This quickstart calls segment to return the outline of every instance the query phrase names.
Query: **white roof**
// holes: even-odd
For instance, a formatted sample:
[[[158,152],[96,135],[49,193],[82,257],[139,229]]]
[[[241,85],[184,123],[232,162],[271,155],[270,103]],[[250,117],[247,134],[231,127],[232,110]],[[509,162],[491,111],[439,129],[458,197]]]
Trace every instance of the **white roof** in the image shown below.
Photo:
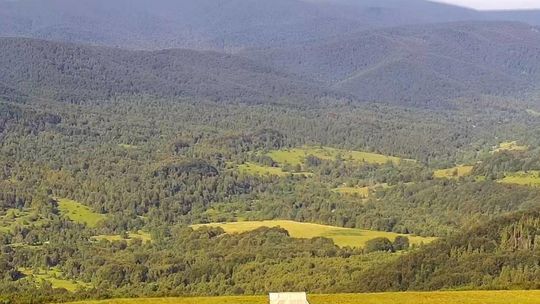
[[[269,296],[270,300],[270,304],[309,304],[307,300],[307,296],[305,292],[288,292],[286,293],[270,293]]]

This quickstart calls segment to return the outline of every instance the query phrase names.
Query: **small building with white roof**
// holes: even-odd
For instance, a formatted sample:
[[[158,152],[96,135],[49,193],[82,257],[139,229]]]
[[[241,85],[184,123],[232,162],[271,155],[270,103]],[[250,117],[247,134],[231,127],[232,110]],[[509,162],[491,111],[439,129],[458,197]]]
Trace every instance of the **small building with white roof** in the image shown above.
[[[270,304],[310,304],[307,300],[307,294],[304,292],[287,292],[283,293],[270,293],[269,296]]]

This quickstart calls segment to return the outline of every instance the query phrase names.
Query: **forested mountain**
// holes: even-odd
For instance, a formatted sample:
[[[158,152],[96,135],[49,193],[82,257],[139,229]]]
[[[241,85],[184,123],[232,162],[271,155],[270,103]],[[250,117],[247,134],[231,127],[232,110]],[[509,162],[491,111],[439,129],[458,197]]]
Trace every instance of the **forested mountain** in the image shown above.
[[[435,290],[443,288],[490,288],[501,289],[510,287],[525,286],[534,289],[540,288],[540,267],[538,263],[540,256],[540,246],[538,238],[540,231],[540,210],[522,212],[502,217],[456,235],[444,241],[430,245],[417,252],[404,256],[388,265],[370,270],[360,284],[367,290],[371,291],[406,290]]]
[[[371,28],[438,22],[496,19],[531,22],[539,22],[528,13],[509,13],[499,14],[483,13],[468,9],[421,0],[348,1],[280,0],[269,1],[259,0],[201,0],[197,1],[185,0],[176,1],[170,0],[144,1],[112,0],[73,1],[64,0],[0,0],[0,36],[14,36],[143,49],[186,48],[234,51],[248,47],[283,46],[304,41],[325,39],[329,37]]]
[[[291,47],[245,52],[246,56],[273,66],[279,67],[289,72],[312,77],[327,84],[330,88],[353,94],[362,100],[375,101],[387,101],[400,104],[433,105],[445,101],[462,97],[478,98],[483,95],[494,96],[515,96],[540,89],[540,29],[527,24],[494,22],[467,22],[403,27],[369,31],[327,41],[306,43]]]
[[[129,51],[111,48],[76,45],[20,38],[0,38],[0,69],[4,72],[0,74],[1,94],[11,99],[21,99],[24,94],[35,96],[41,99],[47,98],[72,102],[78,102],[91,99],[105,99],[115,96],[139,94],[163,97],[194,97],[214,101],[238,101],[248,103],[314,101],[328,94],[315,84],[307,82],[237,56],[219,53],[188,50],[140,51]]]
[[[451,101],[470,97],[469,103],[476,103],[485,96],[524,99],[540,90],[540,29],[523,23],[479,22],[469,22],[403,27],[368,31],[323,42],[314,42],[282,48],[261,49],[244,52],[238,55],[180,49],[157,51],[132,51],[112,48],[88,46],[19,38],[0,38],[0,66],[5,72],[0,75],[3,96],[18,101],[29,95],[75,102],[91,99],[104,99],[114,96],[137,94],[145,94],[160,97],[196,97],[214,101],[235,101],[251,103],[278,102],[313,104],[325,100],[338,100],[392,103],[404,106],[449,107]]]

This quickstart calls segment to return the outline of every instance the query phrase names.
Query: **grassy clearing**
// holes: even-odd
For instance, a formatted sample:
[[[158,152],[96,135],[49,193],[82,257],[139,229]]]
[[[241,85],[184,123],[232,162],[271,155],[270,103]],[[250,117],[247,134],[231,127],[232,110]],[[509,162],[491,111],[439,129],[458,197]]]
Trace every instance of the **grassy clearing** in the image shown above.
[[[412,292],[390,293],[362,294],[309,295],[308,299],[311,304],[507,304],[511,303],[528,304],[540,304],[540,291],[464,291],[462,292]],[[188,298],[164,298],[142,299],[124,299],[97,301],[91,301],[77,302],[83,304],[183,304],[268,304],[268,296],[233,296],[231,297],[210,297]]]
[[[307,172],[298,172],[292,173],[283,171],[283,169],[278,167],[270,167],[248,162],[238,166],[238,170],[243,173],[247,174],[256,175],[273,175],[281,177],[285,177],[291,174],[296,175],[311,176],[314,174]]]
[[[500,146],[495,147],[492,152],[494,153],[498,152],[507,151],[524,151],[528,150],[528,147],[523,145],[519,145],[517,142],[518,141],[506,141],[508,142],[503,142],[498,145]]]
[[[436,170],[434,173],[434,177],[437,178],[456,178],[463,177],[471,175],[474,166],[469,166],[462,165],[455,167],[446,169]]]
[[[289,175],[289,173],[285,172],[280,168],[276,167],[271,167],[263,166],[253,163],[245,162],[247,163],[242,164],[238,166],[239,171],[246,174],[255,175],[273,175],[283,177]]]
[[[325,237],[333,239],[334,243],[339,246],[362,247],[368,240],[379,237],[386,237],[392,241],[400,234],[388,232],[346,228],[323,225],[308,223],[303,223],[285,220],[272,220],[270,221],[253,221],[226,223],[216,223],[200,225],[195,225],[192,227],[196,229],[202,226],[222,227],[228,233],[240,233],[254,230],[261,227],[281,227],[287,230],[292,237],[297,238],[304,238]],[[415,244],[428,243],[434,240],[434,238],[429,238],[407,235],[409,237],[411,244]]]
[[[90,287],[89,284],[81,282],[68,280],[62,278],[63,275],[62,272],[56,269],[46,270],[40,270],[36,272],[34,270],[27,268],[22,268],[18,270],[25,275],[25,279],[33,280],[38,284],[42,281],[47,281],[51,284],[53,288],[63,288],[71,292],[75,291],[80,288],[85,288]]]
[[[68,199],[63,198],[58,200],[58,205],[60,212],[74,222],[81,223],[85,224],[90,227],[96,227],[98,223],[106,218],[106,216],[102,214],[96,213],[86,206],[76,201]]]
[[[290,165],[302,165],[306,157],[310,155],[326,160],[332,160],[341,159],[345,161],[359,162],[364,162],[376,164],[383,164],[389,162],[400,163],[403,159],[396,157],[373,153],[357,151],[352,151],[327,147],[322,147],[304,146],[304,147],[285,150],[278,150],[270,151],[267,155],[273,159],[273,160],[281,165],[289,164]]]
[[[346,195],[358,196],[362,198],[367,198],[374,192],[378,190],[376,189],[383,189],[391,187],[388,184],[384,183],[385,184],[380,184],[372,186],[360,187],[352,187],[342,186],[331,190],[334,192]]]
[[[519,172],[507,175],[507,176],[500,180],[499,181],[499,182],[507,184],[512,184],[523,185],[527,186],[540,187],[540,171],[529,171],[527,172]]]
[[[140,239],[144,242],[151,242],[152,240],[151,235],[148,233],[143,231],[139,231],[137,232],[130,232],[127,234],[127,238],[121,235],[100,235],[92,237],[92,240],[96,241],[107,240],[112,242],[113,241],[122,241],[120,240],[132,241],[136,239]]]

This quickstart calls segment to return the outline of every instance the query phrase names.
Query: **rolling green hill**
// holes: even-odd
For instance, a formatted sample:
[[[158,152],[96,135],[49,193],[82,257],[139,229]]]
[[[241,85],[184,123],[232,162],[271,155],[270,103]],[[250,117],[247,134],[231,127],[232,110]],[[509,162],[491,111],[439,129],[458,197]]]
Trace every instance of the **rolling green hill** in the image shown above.
[[[483,288],[497,289],[503,286],[524,286],[530,289],[540,289],[538,260],[540,248],[536,242],[536,236],[540,230],[540,211],[535,211],[519,212],[511,215],[503,216],[494,220],[457,234],[442,242],[435,242],[416,252],[403,256],[383,267],[375,268],[367,271],[365,279],[360,283],[365,291],[400,290],[436,290],[444,287],[457,289],[464,288],[468,289]]]
[[[182,49],[155,51],[132,51],[110,48],[18,38],[0,38],[0,68],[5,71],[0,77],[0,83],[8,88],[1,94],[12,100],[20,100],[22,94],[40,99],[48,99],[76,103],[92,100],[101,100],[119,96],[140,96],[145,95],[170,98],[195,98],[214,101],[255,103],[268,102],[294,102],[317,101],[323,96],[332,95],[339,96],[308,82],[241,57],[213,52],[206,52]]]

